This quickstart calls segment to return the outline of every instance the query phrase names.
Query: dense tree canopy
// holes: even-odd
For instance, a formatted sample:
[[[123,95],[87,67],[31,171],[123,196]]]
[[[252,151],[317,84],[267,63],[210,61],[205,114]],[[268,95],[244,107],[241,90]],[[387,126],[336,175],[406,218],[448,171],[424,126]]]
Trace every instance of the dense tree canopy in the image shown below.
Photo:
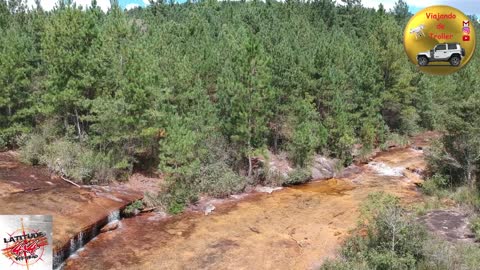
[[[60,139],[84,148],[102,167],[127,172],[137,165],[147,164],[179,179],[190,179],[212,163],[212,157],[229,148],[231,155],[226,163],[235,173],[252,176],[252,158],[268,149],[275,153],[285,150],[296,166],[307,167],[314,153],[320,153],[339,158],[347,163],[351,161],[353,145],[360,144],[365,149],[372,149],[384,142],[390,133],[411,134],[423,128],[442,128],[450,108],[461,111],[475,106],[475,98],[478,94],[478,57],[468,66],[456,74],[442,78],[420,74],[403,53],[402,28],[410,15],[404,1],[399,1],[393,10],[363,8],[360,1],[344,0],[342,5],[337,5],[334,0],[220,2],[211,0],[172,4],[157,1],[146,7],[123,12],[115,3],[106,14],[93,2],[91,7],[84,9],[68,1],[62,2],[53,11],[45,12],[39,7],[32,10],[25,9],[25,2],[0,0],[0,146],[14,146],[24,144],[30,134],[50,134],[42,142],[51,144]],[[87,174],[94,178],[103,175],[99,168]],[[465,102],[452,107],[458,100]]]

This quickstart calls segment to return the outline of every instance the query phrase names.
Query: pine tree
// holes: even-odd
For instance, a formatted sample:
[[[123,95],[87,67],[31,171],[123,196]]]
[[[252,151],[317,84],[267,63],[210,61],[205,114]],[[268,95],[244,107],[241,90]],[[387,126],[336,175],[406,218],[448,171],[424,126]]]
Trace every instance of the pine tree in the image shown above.
[[[95,90],[93,86],[95,79],[95,75],[90,67],[92,56],[92,47],[98,33],[95,19],[73,5],[68,5],[55,11],[55,15],[48,20],[45,27],[45,34],[42,39],[42,56],[45,63],[47,75],[45,82],[45,92],[42,96],[42,103],[40,109],[45,115],[58,115],[62,120],[65,130],[82,142],[87,128],[81,117],[89,110],[85,101],[95,97]]]
[[[264,54],[264,50],[255,38],[249,34],[245,34],[239,39],[234,39],[228,36],[229,49],[235,52],[233,59],[229,59],[225,64],[224,71],[220,79],[218,91],[221,117],[224,122],[224,129],[226,134],[235,145],[237,145],[240,152],[248,161],[248,176],[252,176],[252,159],[256,151],[265,147],[266,143],[266,136],[268,132],[267,123],[270,116],[270,109],[272,98],[272,92],[269,84],[271,76],[268,67],[268,59]]]
[[[400,24],[402,26],[406,25],[408,19],[411,15],[409,11],[409,8],[407,3],[403,0],[398,0],[395,4],[393,9],[393,13],[395,18]]]
[[[28,25],[25,17],[23,3],[17,1],[13,1],[8,3],[11,14],[5,16],[10,18],[5,28],[0,27],[0,113],[0,145],[9,144],[15,144],[14,138],[23,133],[27,133],[33,125],[33,116],[36,114],[32,108],[33,97],[33,75],[36,69],[34,60],[35,46],[31,34],[24,30]],[[5,2],[1,6],[5,7]]]

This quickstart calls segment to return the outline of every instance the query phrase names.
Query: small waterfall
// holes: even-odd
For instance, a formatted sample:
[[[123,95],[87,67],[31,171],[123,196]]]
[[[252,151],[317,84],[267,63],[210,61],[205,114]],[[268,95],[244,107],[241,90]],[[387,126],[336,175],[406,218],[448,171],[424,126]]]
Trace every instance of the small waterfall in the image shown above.
[[[74,254],[77,250],[83,247],[84,243],[84,234],[85,233],[81,232],[77,235],[77,237],[72,238],[70,241],[70,249],[69,247],[70,254]]]
[[[396,176],[400,177],[403,176],[404,167],[391,167],[381,162],[371,162],[367,165],[371,168],[378,174],[386,176]]]
[[[100,232],[100,227],[98,226],[94,226],[90,232],[89,239],[94,239]]]
[[[54,252],[54,258],[53,262],[55,270],[59,270],[63,269],[64,263],[67,258],[71,256],[75,256],[76,252],[77,252],[83,248],[83,246],[93,239],[100,233],[100,229],[106,225],[112,222],[118,221],[122,218],[121,213],[122,209],[118,209],[109,213],[109,215],[93,224],[92,226],[83,231],[82,231],[75,236],[71,238],[68,244],[64,246],[64,248],[58,251]]]
[[[107,223],[111,223],[111,222],[120,220],[120,210],[114,210],[116,211],[112,211],[108,216],[108,218]]]

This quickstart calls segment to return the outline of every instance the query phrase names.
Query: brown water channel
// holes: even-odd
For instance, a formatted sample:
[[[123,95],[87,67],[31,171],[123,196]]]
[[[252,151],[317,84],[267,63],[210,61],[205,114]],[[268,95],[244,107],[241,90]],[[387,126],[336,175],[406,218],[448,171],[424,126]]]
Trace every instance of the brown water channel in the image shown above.
[[[252,194],[238,201],[220,203],[210,215],[194,212],[190,212],[166,219],[155,213],[144,214],[133,218],[122,220],[118,229],[101,234],[91,241],[77,254],[66,261],[64,268],[68,270],[101,269],[274,269],[309,269],[317,267],[328,257],[333,257],[341,242],[355,226],[358,219],[358,207],[371,192],[383,191],[397,195],[407,204],[422,199],[414,184],[421,179],[414,171],[422,170],[425,165],[423,152],[409,148],[398,148],[380,154],[353,174],[345,178],[314,182],[301,186],[285,188],[270,194],[262,193]]]

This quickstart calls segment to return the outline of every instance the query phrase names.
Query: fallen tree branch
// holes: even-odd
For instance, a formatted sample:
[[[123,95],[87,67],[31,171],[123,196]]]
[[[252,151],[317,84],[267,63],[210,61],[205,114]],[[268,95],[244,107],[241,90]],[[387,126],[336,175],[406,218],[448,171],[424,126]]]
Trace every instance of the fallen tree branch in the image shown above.
[[[67,180],[64,176],[60,176],[62,180],[63,180],[79,188],[81,188],[81,186],[68,179]]]

